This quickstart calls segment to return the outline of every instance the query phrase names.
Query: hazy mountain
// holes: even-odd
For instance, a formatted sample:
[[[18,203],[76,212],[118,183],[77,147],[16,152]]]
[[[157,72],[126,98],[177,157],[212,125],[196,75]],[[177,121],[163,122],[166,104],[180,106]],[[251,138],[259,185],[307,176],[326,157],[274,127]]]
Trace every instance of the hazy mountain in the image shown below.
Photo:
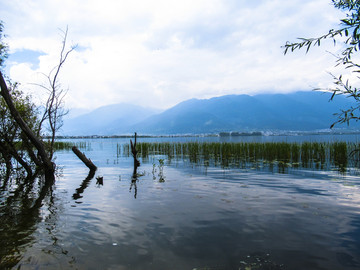
[[[62,128],[61,134],[66,135],[102,135],[119,134],[119,132],[126,132],[127,128],[135,123],[137,123],[156,113],[160,113],[160,110],[148,108],[144,108],[140,106],[132,105],[124,103],[114,104],[98,108],[90,112],[75,117],[64,119],[64,125]]]
[[[332,123],[336,121],[336,117],[333,114],[354,104],[352,100],[341,96],[336,97],[333,102],[329,102],[330,94],[317,92],[298,92],[290,94],[267,94],[251,96],[247,95],[229,95],[203,100],[193,99],[185,101],[162,113],[151,117],[133,127],[137,132],[156,134],[168,133],[172,134],[177,133],[201,133],[227,131],[241,131],[286,130],[300,130],[304,131],[329,128]],[[355,121],[351,126],[354,127],[360,127]],[[340,127],[347,127],[343,125]]]
[[[70,110],[69,110],[67,115],[64,117],[67,119],[71,119],[82,115],[88,113],[92,111],[91,109],[74,108]]]
[[[330,94],[323,94],[319,92],[299,92],[288,94],[267,94],[251,96],[247,95],[230,95],[206,99],[191,99],[183,102],[157,115],[155,110],[126,104],[119,104],[102,107],[96,110],[65,122],[63,134],[74,135],[88,135],[92,134],[103,135],[128,134],[136,131],[143,134],[167,134],[190,133],[210,133],[224,131],[240,131],[291,130],[300,130],[304,131],[329,128],[336,118],[333,114],[342,109],[348,108],[354,104],[353,100],[338,95],[333,101],[329,102]],[[351,127],[360,127],[358,123],[352,122]],[[338,127],[347,127],[343,125]]]

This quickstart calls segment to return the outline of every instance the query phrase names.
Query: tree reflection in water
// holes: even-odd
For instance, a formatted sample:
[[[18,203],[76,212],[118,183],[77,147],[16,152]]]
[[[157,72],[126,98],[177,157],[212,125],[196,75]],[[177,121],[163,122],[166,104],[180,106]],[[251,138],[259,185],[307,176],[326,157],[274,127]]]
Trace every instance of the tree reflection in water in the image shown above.
[[[130,193],[134,187],[134,197],[136,200],[137,196],[137,192],[138,190],[137,188],[137,184],[138,178],[139,176],[137,172],[138,164],[136,163],[134,163],[134,168],[131,180],[131,183],[129,191]]]
[[[72,196],[74,200],[84,197],[81,195],[88,186],[90,182],[93,178],[95,174],[96,170],[89,170],[89,172],[88,176],[84,179],[79,188],[77,188],[75,194],[74,192],[73,196]]]
[[[33,234],[37,227],[36,225],[42,220],[40,210],[44,204],[49,209],[54,209],[54,204],[53,191],[54,177],[50,180],[43,177],[39,177],[25,178],[20,176],[11,178],[11,176],[0,178],[1,183],[0,196],[0,216],[1,220],[0,227],[0,269],[15,267],[21,259],[26,246],[34,240]]]

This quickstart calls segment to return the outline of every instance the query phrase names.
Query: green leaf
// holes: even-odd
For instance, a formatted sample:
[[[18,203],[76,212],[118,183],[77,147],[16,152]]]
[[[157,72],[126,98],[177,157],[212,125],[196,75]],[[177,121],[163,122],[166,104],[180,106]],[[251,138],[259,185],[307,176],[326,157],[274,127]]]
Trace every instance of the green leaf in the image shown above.
[[[351,26],[352,25],[350,21],[347,19],[343,19],[340,21],[347,25]]]
[[[336,92],[334,91],[330,99],[331,100],[333,100],[334,96],[335,98]]]
[[[308,54],[308,52],[310,48],[311,44],[310,42],[307,46],[306,54],[307,52]]]

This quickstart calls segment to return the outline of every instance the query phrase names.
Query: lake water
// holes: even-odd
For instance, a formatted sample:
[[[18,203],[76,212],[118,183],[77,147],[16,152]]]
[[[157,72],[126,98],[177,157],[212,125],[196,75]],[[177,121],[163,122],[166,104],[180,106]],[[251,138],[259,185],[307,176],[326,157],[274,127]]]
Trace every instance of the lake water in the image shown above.
[[[224,168],[212,166],[205,167],[182,160],[168,160],[166,156],[152,156],[145,160],[140,160],[137,179],[133,179],[133,158],[117,155],[117,144],[129,143],[129,139],[78,139],[89,143],[84,152],[98,167],[95,178],[86,180],[89,171],[71,151],[58,151],[56,162],[60,168],[55,185],[45,199],[41,208],[27,216],[21,217],[21,208],[5,212],[5,199],[1,201],[1,218],[11,214],[13,224],[2,224],[0,246],[3,265],[11,265],[17,269],[326,269],[360,269],[360,177],[356,170],[340,173],[334,169],[328,171],[292,168],[280,173],[275,170],[259,170],[255,168]],[[271,137],[239,137],[232,140],[255,141],[358,141],[358,136]],[[224,141],[232,138],[140,138],[139,141]],[[2,198],[14,196],[11,190],[1,192]],[[97,185],[96,176],[103,176],[103,185]],[[164,159],[164,166],[160,165],[159,159]]]

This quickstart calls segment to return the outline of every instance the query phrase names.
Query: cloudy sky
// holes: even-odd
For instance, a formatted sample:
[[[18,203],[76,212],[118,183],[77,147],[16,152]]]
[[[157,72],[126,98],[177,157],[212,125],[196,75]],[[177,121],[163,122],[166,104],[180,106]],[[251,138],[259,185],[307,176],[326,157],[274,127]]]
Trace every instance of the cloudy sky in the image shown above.
[[[333,7],[330,0],[176,0],[50,0],[2,0],[0,4],[0,19],[4,24],[4,30],[11,54],[6,64],[5,72],[14,80],[21,82],[23,88],[40,100],[42,96],[41,89],[35,87],[32,83],[43,83],[43,73],[48,73],[57,63],[62,40],[61,30],[68,28],[68,46],[78,44],[77,49],[72,52],[62,71],[60,80],[64,88],[69,88],[66,101],[69,108],[95,108],[103,105],[123,102],[152,107],[167,108],[189,98],[207,98],[229,94],[284,93],[301,90],[310,90],[314,87],[327,86],[332,81],[327,71],[332,71],[336,59],[326,50],[337,51],[330,41],[319,48],[315,48],[306,55],[304,50],[284,56],[282,46],[288,41],[295,41],[297,37],[315,37],[327,32],[331,28],[336,28],[344,15]]]

